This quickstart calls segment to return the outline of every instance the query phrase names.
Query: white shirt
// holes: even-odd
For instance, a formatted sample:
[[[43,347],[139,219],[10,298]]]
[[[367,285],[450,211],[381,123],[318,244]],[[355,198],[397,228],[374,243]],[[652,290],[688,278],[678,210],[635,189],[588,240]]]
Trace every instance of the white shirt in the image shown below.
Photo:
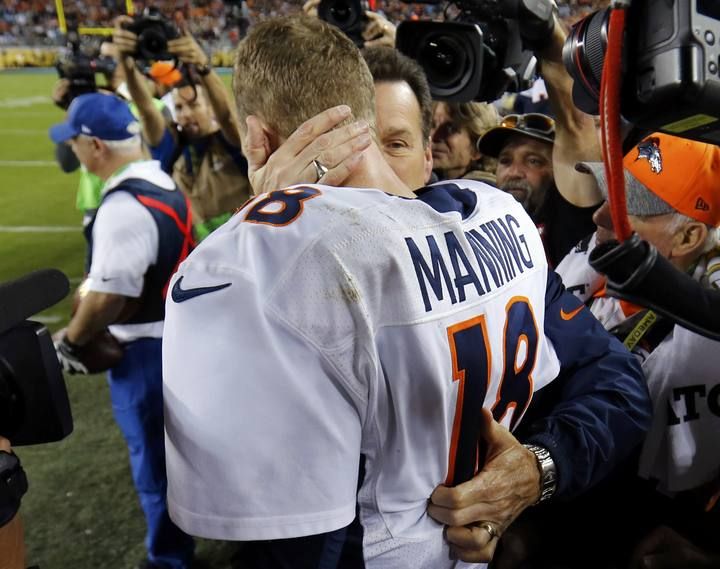
[[[106,196],[98,210],[92,232],[93,243],[92,260],[86,285],[88,290],[137,298],[142,294],[145,275],[150,266],[157,262],[159,246],[158,228],[150,212],[128,192],[119,191]],[[122,171],[108,180],[103,189],[103,195],[127,179],[134,178],[145,179],[167,189],[175,188],[174,182],[161,170],[158,161],[142,161],[131,163]],[[162,337],[163,322],[114,325],[109,327],[112,334],[123,343],[142,337]]]
[[[529,394],[555,378],[560,367],[553,347],[543,334],[547,266],[541,241],[533,222],[512,196],[481,183],[462,181],[478,201],[465,221],[458,212],[441,214],[419,200],[406,200],[374,190],[304,186],[291,192],[310,192],[300,208],[259,196],[202,243],[184,262],[173,279],[173,294],[168,296],[163,355],[169,510],[174,521],[190,534],[218,539],[249,540],[289,538],[332,531],[351,523],[358,501],[363,528],[366,567],[452,568],[442,526],[426,515],[427,501],[434,488],[448,478],[460,384],[469,402],[472,385],[479,388],[478,408],[495,404],[505,369],[506,343],[518,348],[509,356],[514,368],[533,369]],[[489,257],[491,225],[509,227],[508,242],[517,247],[503,262],[508,275]],[[366,455],[366,475],[358,496],[357,478],[360,453]],[[271,213],[298,215],[275,226],[262,221]],[[523,410],[509,406],[502,420],[506,424]],[[473,273],[484,293],[470,282]],[[431,255],[431,241],[437,245],[437,257]]]

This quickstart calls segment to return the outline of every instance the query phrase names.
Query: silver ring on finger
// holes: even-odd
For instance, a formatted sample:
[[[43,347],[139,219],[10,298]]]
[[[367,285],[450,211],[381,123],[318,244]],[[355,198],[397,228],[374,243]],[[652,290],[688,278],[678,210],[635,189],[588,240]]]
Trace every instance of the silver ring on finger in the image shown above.
[[[317,159],[316,159],[312,161],[312,162],[316,170],[317,180],[318,182],[329,170],[329,168],[320,163]]]
[[[489,534],[490,540],[501,537],[497,529],[491,522],[487,521],[479,522],[479,527],[485,530]]]

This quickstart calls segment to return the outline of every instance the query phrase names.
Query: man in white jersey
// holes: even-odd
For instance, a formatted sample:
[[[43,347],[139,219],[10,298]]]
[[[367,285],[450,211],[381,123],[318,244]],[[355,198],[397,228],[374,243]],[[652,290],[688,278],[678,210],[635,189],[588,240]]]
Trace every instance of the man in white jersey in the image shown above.
[[[507,195],[479,183],[449,184],[421,191],[419,200],[401,183],[372,143],[344,188],[308,185],[262,194],[250,202],[184,262],[172,282],[164,346],[169,502],[173,519],[189,533],[220,539],[270,540],[267,557],[254,566],[270,566],[283,551],[279,542],[321,535],[348,525],[358,503],[364,530],[364,563],[369,567],[453,567],[440,525],[426,514],[427,500],[438,483],[454,484],[472,477],[478,467],[478,429],[483,405],[510,428],[520,422],[533,394],[561,372],[559,353],[545,335],[547,306],[580,327],[577,342],[599,327],[548,273],[540,238],[521,206]],[[241,116],[258,115],[275,149],[303,120],[341,101],[374,127],[372,80],[355,46],[340,33],[315,19],[285,18],[259,24],[239,46],[234,87]],[[638,367],[603,333],[592,345],[611,356],[627,384],[639,385]],[[301,555],[286,566],[333,566],[331,549],[309,538]],[[642,393],[627,396],[634,428],[627,435],[634,440],[648,418]],[[212,346],[199,342],[195,330],[219,329]],[[357,493],[360,454],[365,455],[365,476]],[[628,413],[610,414],[607,422],[624,421]],[[333,70],[314,78],[324,66]]]

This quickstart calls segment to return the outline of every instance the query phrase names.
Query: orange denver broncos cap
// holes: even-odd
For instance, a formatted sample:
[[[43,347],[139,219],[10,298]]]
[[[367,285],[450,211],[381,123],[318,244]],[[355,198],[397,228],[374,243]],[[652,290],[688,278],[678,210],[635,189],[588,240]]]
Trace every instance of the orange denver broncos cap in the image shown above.
[[[172,87],[182,79],[182,75],[172,62],[158,61],[153,63],[149,72],[150,77],[155,81],[161,84]]]
[[[627,209],[629,215],[650,216],[678,212],[710,226],[720,226],[720,147],[661,133],[654,133],[635,146],[624,158]],[[607,188],[603,164],[599,162],[576,164],[578,171],[594,174],[602,192],[607,196]]]

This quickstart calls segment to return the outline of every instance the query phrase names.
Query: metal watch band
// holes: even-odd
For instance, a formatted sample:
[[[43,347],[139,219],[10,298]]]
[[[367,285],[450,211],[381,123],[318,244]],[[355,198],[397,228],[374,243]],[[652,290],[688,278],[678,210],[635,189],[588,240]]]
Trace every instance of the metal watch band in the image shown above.
[[[541,481],[541,493],[537,503],[541,503],[551,498],[555,491],[557,486],[557,474],[555,464],[548,450],[539,446],[531,444],[523,444],[526,448],[535,454]]]

